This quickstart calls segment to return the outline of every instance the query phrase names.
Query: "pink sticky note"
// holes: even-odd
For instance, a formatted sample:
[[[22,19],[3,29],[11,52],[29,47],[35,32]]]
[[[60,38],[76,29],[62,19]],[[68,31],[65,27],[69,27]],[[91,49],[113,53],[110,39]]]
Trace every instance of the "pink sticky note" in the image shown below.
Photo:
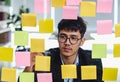
[[[98,20],[97,23],[97,33],[100,34],[111,34],[112,32],[112,20]]]
[[[78,13],[78,7],[68,6],[64,6],[63,9],[62,15],[63,13],[62,18],[65,19],[77,19]]]
[[[37,77],[38,82],[52,82],[52,73],[39,73],[38,72]]]
[[[16,60],[15,58],[16,61],[16,66],[30,66],[30,52],[16,52],[15,55]]]
[[[46,12],[46,13],[50,13],[50,0],[34,0],[34,7],[35,13],[39,13],[37,14],[41,13],[42,13],[42,14]]]
[[[66,5],[80,5],[81,0],[66,0]]]
[[[100,13],[111,13],[112,12],[112,8],[113,0],[98,0],[97,3],[97,12]]]

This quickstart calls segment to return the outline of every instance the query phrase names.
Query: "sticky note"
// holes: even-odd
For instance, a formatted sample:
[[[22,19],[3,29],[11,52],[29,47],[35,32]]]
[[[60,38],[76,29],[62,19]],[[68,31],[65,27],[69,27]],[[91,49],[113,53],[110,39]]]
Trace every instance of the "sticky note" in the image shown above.
[[[44,39],[42,39],[32,38],[30,44],[31,42],[31,47],[30,51],[33,52],[44,52],[45,50],[45,43]]]
[[[39,14],[50,13],[50,0],[34,0],[34,7],[35,13]],[[45,6],[45,4],[46,4],[46,5]]]
[[[98,20],[97,23],[97,34],[112,34],[112,20]]]
[[[120,37],[120,24],[115,24],[115,37]]]
[[[20,72],[20,77],[19,82],[34,82],[34,73],[30,72],[22,72],[21,74]]]
[[[16,82],[16,69],[12,68],[7,68],[3,67],[2,69],[1,80],[3,81],[12,82]]]
[[[52,7],[60,8],[66,5],[66,0],[52,0]]]
[[[103,81],[106,82],[118,82],[116,81]]]
[[[70,6],[64,6],[63,9],[62,15],[63,13],[62,18],[65,19],[77,19],[78,13],[78,7]]]
[[[63,79],[72,78],[76,79],[74,78],[78,78],[77,77],[76,65],[61,65],[62,78]]]
[[[15,52],[15,56],[16,66],[30,66],[30,52]],[[22,58],[22,62],[21,60]]]
[[[105,68],[103,69],[103,73],[102,77],[103,75],[102,79],[103,81],[106,80],[112,80],[116,81],[117,79],[118,72],[118,68]]]
[[[50,60],[51,60],[50,56],[36,56],[35,61],[35,70],[38,71],[50,71]]]
[[[13,48],[1,47],[0,48],[0,61],[12,62],[13,60]]]
[[[80,5],[80,2],[83,0],[66,0],[66,5]]]
[[[36,15],[34,14],[24,14],[26,13],[22,14],[22,26],[29,26],[36,27]]]
[[[81,79],[84,80],[96,80],[97,78],[97,73],[96,66],[95,65],[91,66],[93,65],[89,66],[81,66]]]
[[[24,46],[28,45],[28,43],[29,33],[26,31],[15,31],[14,34],[14,45],[20,46]]]
[[[113,53],[114,51],[114,57],[120,57],[120,44],[114,44]]]
[[[40,19],[39,22],[39,32],[42,33],[52,33],[53,31],[53,19]]]
[[[86,1],[82,1],[80,7],[80,16],[87,17],[95,17],[96,15],[96,3],[94,2]]]
[[[52,73],[37,73],[37,78],[38,82],[53,82],[52,79]],[[47,78],[47,79],[46,80],[46,78]]]
[[[106,58],[107,52],[107,45],[105,44],[93,44],[92,47],[92,58]]]
[[[98,0],[97,3],[97,12],[100,13],[111,13],[112,12],[113,0]]]

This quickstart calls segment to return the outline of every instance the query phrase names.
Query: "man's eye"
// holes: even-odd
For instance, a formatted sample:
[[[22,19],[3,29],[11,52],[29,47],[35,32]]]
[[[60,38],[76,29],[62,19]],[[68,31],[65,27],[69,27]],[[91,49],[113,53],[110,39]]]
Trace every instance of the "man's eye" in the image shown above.
[[[70,38],[73,40],[77,40],[79,38],[73,37]]]
[[[61,35],[60,34],[60,38],[65,38],[65,36]]]

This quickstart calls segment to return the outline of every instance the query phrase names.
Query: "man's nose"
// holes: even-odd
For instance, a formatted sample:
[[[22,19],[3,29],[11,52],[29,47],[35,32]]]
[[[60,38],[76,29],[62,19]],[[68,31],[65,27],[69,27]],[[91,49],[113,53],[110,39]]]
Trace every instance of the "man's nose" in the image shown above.
[[[65,42],[65,44],[72,44],[70,42],[70,38],[67,38]]]

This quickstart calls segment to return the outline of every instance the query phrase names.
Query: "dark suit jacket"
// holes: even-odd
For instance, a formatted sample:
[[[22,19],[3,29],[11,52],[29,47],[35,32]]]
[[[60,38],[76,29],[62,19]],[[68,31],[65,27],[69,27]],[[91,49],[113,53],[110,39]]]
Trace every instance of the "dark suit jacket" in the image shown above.
[[[77,79],[74,79],[73,82],[102,82],[102,66],[101,59],[92,59],[91,56],[91,51],[87,50],[84,50],[80,48],[79,49],[78,51],[79,63],[77,67]],[[60,52],[59,48],[53,48],[55,49],[51,49],[46,52],[45,55],[50,56],[51,56],[51,70],[53,78],[53,82],[64,82],[63,78],[62,80],[61,71],[61,67],[62,63],[60,57]],[[95,80],[81,80],[81,70],[80,66],[82,65],[96,65],[97,67],[97,79]],[[36,74],[40,72],[35,72],[35,82],[37,82],[37,79]]]

